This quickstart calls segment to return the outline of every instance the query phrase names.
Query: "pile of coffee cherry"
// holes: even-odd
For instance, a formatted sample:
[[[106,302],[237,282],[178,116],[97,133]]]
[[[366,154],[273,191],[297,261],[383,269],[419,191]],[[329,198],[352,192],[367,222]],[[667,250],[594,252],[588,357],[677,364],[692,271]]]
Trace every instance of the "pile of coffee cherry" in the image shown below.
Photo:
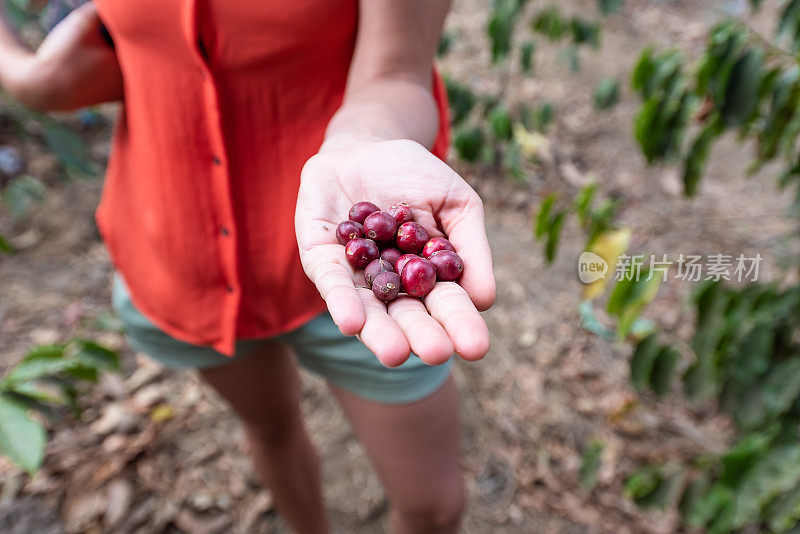
[[[430,292],[437,281],[456,281],[461,275],[465,266],[451,243],[444,237],[430,237],[426,229],[414,220],[412,208],[406,203],[395,204],[384,212],[373,203],[364,201],[354,204],[349,212],[349,220],[339,224],[336,231],[337,241],[345,247],[346,260],[356,269],[364,269],[365,281],[377,298],[385,302],[393,301],[401,291],[415,297],[422,298]]]

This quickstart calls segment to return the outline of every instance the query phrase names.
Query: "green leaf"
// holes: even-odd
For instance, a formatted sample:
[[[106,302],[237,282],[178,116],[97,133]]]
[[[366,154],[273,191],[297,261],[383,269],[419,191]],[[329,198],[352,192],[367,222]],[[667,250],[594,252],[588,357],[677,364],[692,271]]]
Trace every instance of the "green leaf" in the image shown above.
[[[602,323],[597,316],[592,302],[587,300],[580,303],[578,307],[578,311],[582,321],[582,327],[591,332],[605,339],[614,339],[614,332]]]
[[[1,233],[0,236],[0,253],[4,253],[8,254],[13,252],[14,250],[12,246],[11,245]]]
[[[51,407],[45,405],[68,405],[70,400],[65,394],[60,386],[47,384],[44,380],[33,382],[25,382],[14,385],[7,391],[25,399],[29,402],[28,408],[36,409],[49,416],[52,412]]]
[[[537,239],[541,239],[548,231],[551,223],[550,214],[557,199],[557,194],[554,193],[547,196],[541,203],[535,222],[535,235]]]
[[[761,391],[765,407],[770,415],[779,415],[787,411],[795,402],[800,394],[800,356],[777,363],[767,375],[764,381]]]
[[[787,69],[777,77],[772,90],[769,112],[759,134],[759,159],[764,160],[772,158],[776,155],[781,139],[798,112],[798,98],[800,98],[800,68],[796,65],[791,68]]]
[[[714,27],[707,48],[707,52],[698,70],[696,90],[698,95],[703,95],[707,93],[711,96],[716,107],[720,109],[723,105],[729,77],[733,67],[748,39],[742,25],[730,21],[726,21]]]
[[[563,20],[557,7],[551,6],[538,12],[532,21],[531,26],[533,30],[546,36],[552,41],[556,41],[560,39],[564,32],[565,21]]]
[[[511,139],[513,135],[511,117],[507,109],[502,106],[496,106],[491,110],[489,117],[490,124],[493,135],[498,139],[507,140]]]
[[[688,398],[694,402],[699,402],[705,400],[714,396],[717,390],[717,386],[714,369],[712,368],[711,363],[705,360],[701,360],[691,365],[686,371],[683,376],[684,387]]]
[[[21,360],[17,363],[3,380],[3,384],[10,384],[37,379],[45,375],[58,373],[63,371],[70,367],[73,363],[64,357],[65,345],[45,345],[35,347]]]
[[[692,342],[692,347],[701,359],[710,358],[718,344],[720,339],[725,332],[724,327],[724,313],[730,297],[719,283],[705,283],[694,298],[696,305],[696,324],[694,336]]]
[[[90,159],[87,147],[80,137],[69,129],[48,118],[39,115],[39,121],[43,126],[45,140],[50,148],[55,154],[64,168],[68,171],[86,175],[95,175],[97,171]]]
[[[594,105],[596,110],[602,110],[609,109],[616,105],[619,100],[619,84],[614,78],[605,78],[600,83],[596,89],[594,95]]]
[[[757,325],[746,336],[736,352],[732,362],[732,371],[736,376],[749,382],[757,379],[769,369],[774,341],[774,330],[768,325]]]
[[[476,101],[474,93],[467,87],[445,76],[445,80],[451,117],[451,122],[455,127],[465,120],[474,106]]]
[[[696,495],[696,500],[686,506],[692,513],[686,518],[690,525],[699,527],[706,525],[711,522],[716,522],[717,526],[721,526],[725,521],[729,521],[731,507],[733,500],[733,495],[731,491],[728,487],[718,484],[710,485],[706,488],[703,487],[704,482],[699,482],[700,486],[696,487],[693,491]]]
[[[800,486],[777,497],[773,502],[769,504],[764,514],[768,520],[769,527],[775,532],[786,532],[796,526],[800,523]]]
[[[653,51],[651,47],[647,47],[642,51],[632,72],[631,83],[634,90],[642,92],[655,69],[655,64],[653,55]],[[648,95],[642,95],[646,98]]]
[[[649,383],[655,361],[659,353],[659,347],[657,341],[657,335],[653,333],[644,338],[638,344],[630,360],[631,383],[637,391],[643,391]]]
[[[593,182],[581,189],[574,201],[577,215],[580,223],[583,224],[586,222],[589,209],[597,189],[597,184]]]
[[[13,219],[20,219],[28,213],[32,206],[41,201],[44,197],[46,189],[44,185],[37,179],[27,175],[23,175],[11,180],[4,189],[2,195],[2,202],[4,207],[10,214]]]
[[[438,44],[437,51],[437,57],[441,58],[448,54],[451,49],[453,44],[455,40],[455,34],[448,31],[444,31],[441,36]]]
[[[491,15],[487,30],[487,34],[491,42],[492,63],[498,63],[504,60],[508,55],[511,49],[511,45],[512,37],[516,21],[517,9],[517,4],[513,1],[500,0],[495,7]]]
[[[600,42],[600,25],[584,20],[579,17],[574,17],[571,22],[571,26],[573,42],[577,44],[588,44],[594,47],[598,47]]]
[[[520,65],[523,73],[530,73],[533,68],[533,55],[535,51],[535,42],[531,41],[526,41],[521,45],[520,52]]]
[[[645,100],[657,94],[666,101],[675,100],[679,89],[686,85],[682,71],[684,59],[682,55],[676,51],[669,51],[652,57],[652,69],[646,72],[647,76],[641,90],[642,96]]]
[[[526,175],[523,163],[524,162],[524,158],[518,144],[512,141],[507,145],[505,150],[503,153],[503,169],[507,175],[521,183],[528,183],[528,176]]]
[[[549,229],[547,240],[545,247],[545,256],[548,263],[552,263],[555,258],[565,216],[565,211],[561,211],[556,214],[551,223]]]
[[[3,392],[0,396],[0,451],[16,464],[30,473],[37,471],[43,459],[46,435],[45,430],[42,425],[32,419],[28,416],[24,405]]]
[[[618,281],[613,290],[606,306],[608,313],[619,316],[622,312],[629,295],[632,292],[634,284],[634,279],[629,279],[626,277]]]
[[[750,118],[755,107],[758,102],[759,90],[763,75],[763,52],[757,48],[749,48],[734,64],[727,82],[727,86],[725,92],[724,103],[721,107],[720,111],[723,121],[728,125],[740,125]]]
[[[648,279],[649,269],[642,269],[638,278],[633,277],[633,280],[620,280],[613,290],[607,306],[608,311],[613,315],[618,315],[617,336],[621,339],[627,335],[633,323],[647,304],[655,298],[661,283],[661,279],[658,275]]]
[[[754,464],[762,458],[767,451],[771,441],[774,436],[773,433],[759,432],[747,436],[742,439],[726,452],[721,459],[722,469],[721,482],[731,487],[735,487],[741,481],[743,476]]]
[[[695,195],[697,191],[699,182],[703,174],[711,145],[713,141],[719,134],[720,130],[716,120],[712,120],[701,131],[694,140],[685,161],[683,177],[684,191],[686,195],[690,197]]]
[[[464,129],[457,131],[454,141],[454,145],[459,157],[465,161],[472,162],[477,161],[484,146],[484,134],[482,129],[476,126],[470,129]]]
[[[624,491],[628,497],[638,502],[654,492],[659,485],[660,479],[658,470],[653,466],[645,466],[637,471],[628,478],[625,484]]]
[[[611,14],[615,13],[621,9],[623,4],[624,0],[598,0],[600,11],[602,15],[607,16]]]
[[[602,462],[602,453],[604,449],[604,445],[601,441],[595,440],[587,447],[582,456],[582,460],[579,472],[579,478],[581,486],[584,490],[589,490],[593,488],[597,482],[598,472]]]
[[[29,395],[15,390],[8,391],[4,391],[0,394],[5,395],[23,405],[26,410],[33,410],[38,412],[44,416],[50,418],[54,416],[55,412],[51,404],[65,404],[58,401],[58,398],[45,398],[40,394]]]
[[[710,480],[706,474],[702,474],[687,485],[680,500],[679,509],[685,521],[691,526],[696,527],[700,527],[706,524],[717,510],[709,510],[707,496],[710,490],[711,486]]]
[[[778,29],[778,37],[788,39],[792,42],[792,50],[797,51],[800,47],[800,43],[798,43],[798,32],[800,29],[800,0],[791,0],[786,6],[780,16],[780,21]]]
[[[738,529],[750,523],[759,521],[761,508],[771,500],[776,497],[800,486],[800,445],[787,445],[773,449],[767,454],[748,471],[742,480],[736,495],[735,512],[733,519],[733,526]]]
[[[711,494],[712,500],[711,506],[717,505],[717,509],[715,514],[711,519],[706,530],[708,534],[728,534],[734,530],[734,519],[736,511],[736,504],[730,491],[725,488],[721,487],[715,487]]]
[[[677,498],[685,477],[683,469],[675,466],[666,466],[662,467],[647,466],[634,473],[625,483],[625,494],[640,506],[665,508],[673,503]]]
[[[555,110],[552,102],[546,102],[537,108],[535,112],[528,107],[523,107],[520,114],[521,123],[529,130],[535,130],[543,133],[547,132],[548,128],[554,117]]]
[[[86,340],[77,340],[79,348],[75,358],[85,365],[107,370],[119,370],[119,357],[116,352],[92,341]]]
[[[657,396],[661,397],[668,392],[671,383],[677,367],[680,357],[679,353],[674,348],[667,346],[663,346],[659,351],[657,356],[654,361],[652,371],[649,378],[650,385]]]
[[[16,29],[20,29],[36,18],[26,11],[26,5],[21,5],[24,3],[17,0],[5,0],[4,5],[5,3],[6,10],[5,14],[10,22]]]

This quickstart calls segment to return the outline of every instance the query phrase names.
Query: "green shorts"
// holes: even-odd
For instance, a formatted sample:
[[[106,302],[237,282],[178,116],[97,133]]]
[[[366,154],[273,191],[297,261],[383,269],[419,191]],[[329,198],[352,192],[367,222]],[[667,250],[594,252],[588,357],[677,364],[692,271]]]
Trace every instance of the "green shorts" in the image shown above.
[[[363,398],[387,404],[398,404],[414,402],[428,396],[440,387],[449,376],[452,359],[440,366],[429,366],[413,355],[401,366],[394,368],[385,367],[357,338],[342,335],[328,313],[324,313],[297,329],[270,339],[250,339],[237,341],[234,357],[228,357],[209,347],[195,345],[178,340],[160,330],[134,307],[121,276],[115,275],[113,289],[113,307],[125,326],[129,341],[134,350],[145,353],[169,368],[207,368],[226,364],[255,350],[267,341],[279,341],[292,347],[300,364],[339,387]]]

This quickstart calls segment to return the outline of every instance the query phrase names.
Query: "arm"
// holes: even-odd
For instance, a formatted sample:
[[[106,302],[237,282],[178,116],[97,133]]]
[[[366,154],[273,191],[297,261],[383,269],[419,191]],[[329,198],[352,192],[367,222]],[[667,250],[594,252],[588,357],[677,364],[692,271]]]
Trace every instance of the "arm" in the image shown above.
[[[89,2],[73,11],[49,33],[36,52],[32,53],[20,42],[5,15],[5,8],[0,6],[0,87],[26,106],[42,111],[70,110],[122,98],[122,77],[114,52],[99,34],[99,23],[94,6]]]
[[[428,364],[439,364],[449,359],[454,352],[468,360],[481,359],[489,349],[488,330],[477,310],[489,309],[495,298],[495,285],[481,199],[458,174],[428,151],[437,134],[438,116],[431,90],[433,58],[449,0],[362,0],[357,42],[343,105],[331,120],[320,152],[308,161],[303,170],[295,220],[300,256],[306,273],[316,285],[338,327],[347,335],[357,334],[368,348],[387,366],[401,365],[412,351]],[[417,221],[428,229],[432,236],[446,234],[464,261],[465,268],[459,282],[439,282],[423,301],[403,296],[386,306],[367,289],[355,285],[358,276],[349,266],[333,232],[339,222],[347,219],[350,205],[361,200],[370,200],[385,209],[396,202],[405,202],[412,206]]]
[[[330,123],[326,135],[325,148],[341,146],[360,140],[410,139],[430,148],[435,140],[438,127],[437,109],[431,91],[433,59],[450,0],[417,0],[413,1],[367,0],[361,2],[359,17],[359,30],[344,103]]]

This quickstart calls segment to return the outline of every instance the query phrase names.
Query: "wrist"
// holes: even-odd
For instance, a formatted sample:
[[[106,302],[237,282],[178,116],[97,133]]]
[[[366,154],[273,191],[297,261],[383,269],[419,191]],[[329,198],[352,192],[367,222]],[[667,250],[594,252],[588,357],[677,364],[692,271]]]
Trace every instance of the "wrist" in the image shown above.
[[[328,135],[327,134],[318,152],[322,153],[339,150],[345,150],[369,144],[387,140],[386,138],[375,135],[351,133],[336,133],[338,134]]]
[[[33,55],[27,52],[4,50],[0,52],[0,87],[13,97],[18,99],[18,95],[25,91],[24,80],[28,78],[33,68],[32,64],[33,59]]]

